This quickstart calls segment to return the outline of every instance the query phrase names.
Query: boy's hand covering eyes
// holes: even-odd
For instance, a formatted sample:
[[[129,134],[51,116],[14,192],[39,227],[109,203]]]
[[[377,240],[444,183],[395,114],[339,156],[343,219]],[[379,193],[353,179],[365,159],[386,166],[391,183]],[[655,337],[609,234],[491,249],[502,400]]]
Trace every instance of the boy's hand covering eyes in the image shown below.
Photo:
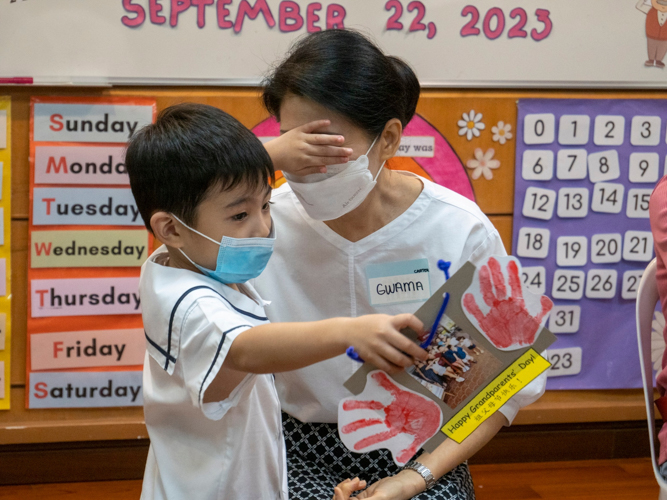
[[[318,133],[313,132],[330,124],[330,120],[317,120],[295,128],[266,143],[265,147],[273,162],[275,170],[281,170],[290,174],[303,176],[316,173],[326,173],[326,166],[348,162],[353,151],[349,148],[342,147],[344,136]]]
[[[405,336],[399,331],[405,328],[409,328],[418,333],[423,331],[423,323],[413,315],[407,313],[394,316],[379,314],[370,315],[349,319],[348,338],[349,345],[353,346],[359,356],[379,369],[391,374],[396,373],[414,364],[415,360],[425,360],[429,357],[427,352]]]

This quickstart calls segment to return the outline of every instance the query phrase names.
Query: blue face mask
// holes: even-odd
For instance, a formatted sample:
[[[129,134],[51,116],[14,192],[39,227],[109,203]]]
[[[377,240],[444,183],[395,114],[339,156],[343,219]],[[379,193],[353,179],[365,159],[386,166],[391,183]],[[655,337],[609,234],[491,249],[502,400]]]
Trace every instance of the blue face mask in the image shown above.
[[[233,284],[244,283],[259,276],[266,267],[273,252],[275,240],[275,231],[273,221],[271,231],[268,238],[257,237],[240,239],[223,236],[221,243],[185,224],[172,214],[172,216],[184,226],[195,233],[220,246],[215,270],[206,269],[192,261],[183,251],[179,249],[186,259],[204,274],[217,281],[226,284]]]

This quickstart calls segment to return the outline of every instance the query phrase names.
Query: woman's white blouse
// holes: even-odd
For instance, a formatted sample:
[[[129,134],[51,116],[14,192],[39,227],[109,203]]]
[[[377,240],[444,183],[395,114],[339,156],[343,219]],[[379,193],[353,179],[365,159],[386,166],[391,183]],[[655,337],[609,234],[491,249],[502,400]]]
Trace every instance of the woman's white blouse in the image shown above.
[[[357,316],[375,313],[395,314],[415,312],[444,282],[444,276],[437,266],[438,259],[452,262],[450,273],[454,273],[467,261],[477,262],[491,255],[507,255],[497,231],[475,203],[452,191],[420,177],[425,187],[414,203],[401,215],[379,230],[358,242],[350,242],[333,231],[326,224],[309,218],[287,183],[272,192],[272,214],[278,236],[274,253],[266,269],[254,283],[259,293],[272,302],[266,309],[271,322],[311,321],[340,316]],[[304,422],[337,422],[339,400],[351,394],[342,385],[361,365],[344,355],[295,371],[276,374],[276,383],[283,410]],[[544,393],[546,378],[545,374],[531,383],[499,409],[511,423],[519,409],[538,399]],[[408,275],[413,281],[409,291],[397,291],[391,287],[391,277]]]

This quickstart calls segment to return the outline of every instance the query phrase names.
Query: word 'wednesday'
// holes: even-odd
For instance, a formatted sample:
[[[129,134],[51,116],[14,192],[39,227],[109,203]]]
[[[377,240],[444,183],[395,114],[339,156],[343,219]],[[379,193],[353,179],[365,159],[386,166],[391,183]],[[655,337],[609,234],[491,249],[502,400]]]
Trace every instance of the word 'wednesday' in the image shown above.
[[[33,188],[33,225],[144,225],[130,189],[124,188]]]
[[[33,318],[59,316],[98,315],[140,314],[140,299],[138,294],[139,278],[135,277],[125,278],[115,277],[108,278],[55,279],[47,280],[31,280],[31,313]]]
[[[32,231],[31,236],[31,268],[78,267],[140,267],[148,254],[148,232],[136,228],[135,230],[111,230],[105,231],[83,230],[59,231]]]
[[[34,141],[71,142],[101,142],[124,143],[139,129],[153,121],[154,107],[150,105],[79,104],[45,103],[35,102],[34,107]]]

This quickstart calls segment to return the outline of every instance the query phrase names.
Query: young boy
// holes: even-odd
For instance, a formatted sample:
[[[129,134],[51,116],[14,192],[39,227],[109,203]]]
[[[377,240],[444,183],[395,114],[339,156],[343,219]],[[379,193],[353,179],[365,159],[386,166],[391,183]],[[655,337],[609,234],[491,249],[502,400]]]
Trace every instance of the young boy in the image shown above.
[[[423,325],[412,315],[336,318],[317,322],[270,324],[264,314],[264,301],[247,282],[260,274],[269,260],[275,236],[269,206],[271,191],[268,181],[274,175],[271,160],[259,140],[231,116],[211,106],[182,104],[163,110],[156,122],[135,134],[128,147],[126,161],[132,191],[146,227],[165,245],[152,254],[141,270],[140,291],[147,346],[144,374],[144,412],[151,443],[144,478],[142,499],[285,499],[287,495],[285,453],[279,404],[271,373],[303,367],[343,353],[352,345],[361,357],[387,372],[395,372],[428,355],[398,332],[406,326],[420,332]],[[337,497],[362,484],[357,480],[338,486]]]

